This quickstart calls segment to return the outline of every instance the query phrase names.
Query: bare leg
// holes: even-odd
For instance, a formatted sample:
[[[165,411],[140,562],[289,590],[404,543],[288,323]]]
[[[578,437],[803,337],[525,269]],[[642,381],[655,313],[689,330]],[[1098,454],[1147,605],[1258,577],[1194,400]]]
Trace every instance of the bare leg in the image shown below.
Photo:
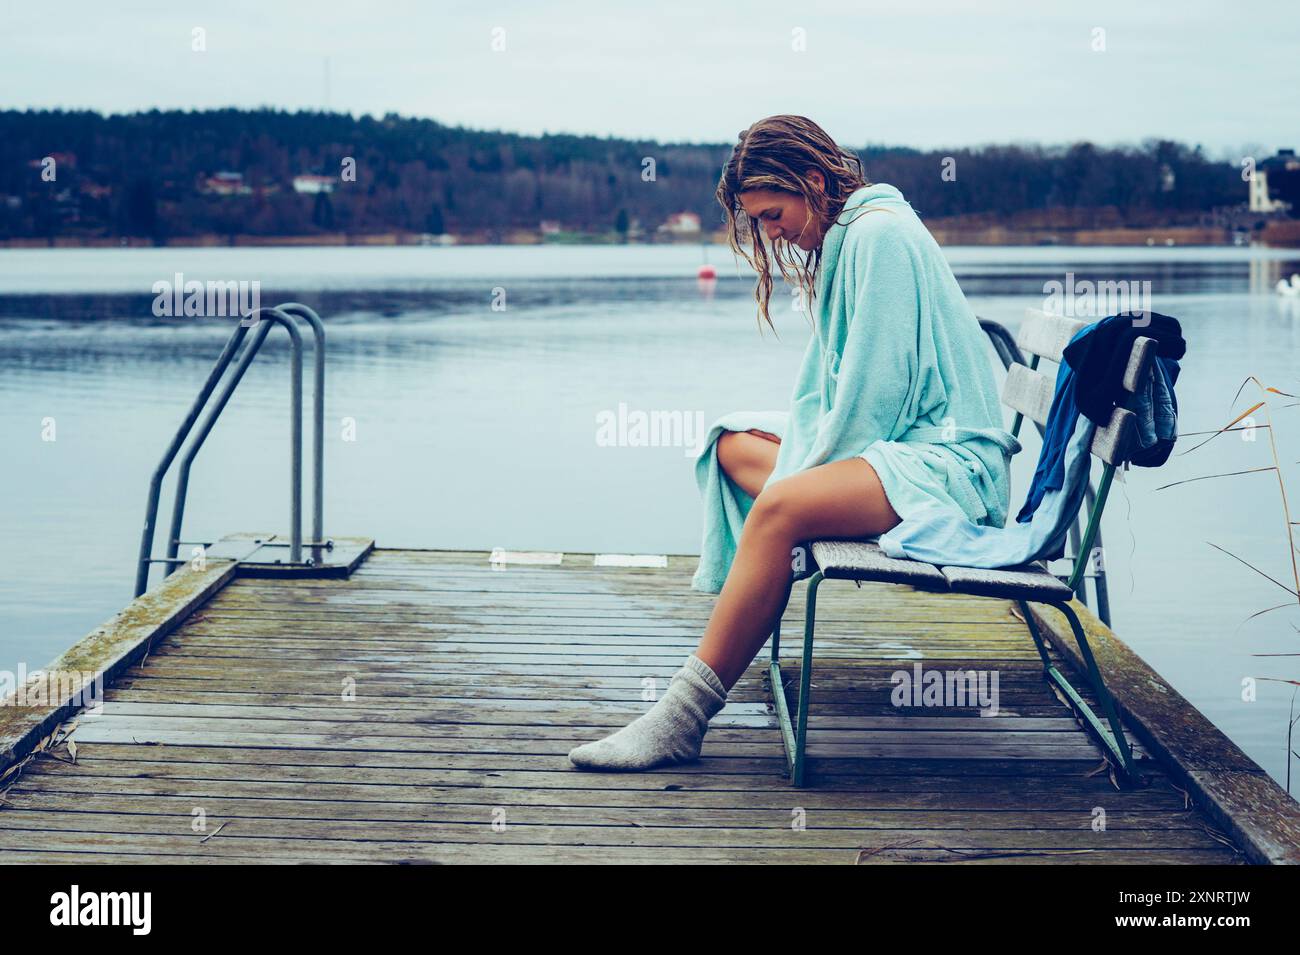
[[[757,497],[775,465],[780,444],[779,438],[762,438],[763,432],[728,432],[721,434],[717,442],[718,461],[723,473],[752,498]]]
[[[769,635],[789,597],[792,582],[791,553],[794,544],[819,537],[850,538],[882,532],[899,523],[871,466],[861,458],[837,462],[800,472],[764,487],[772,472],[780,441],[760,433],[729,432],[720,439],[717,455],[726,475],[755,500],[745,521],[737,553],[699,647],[672,678],[665,692],[648,712],[608,737],[573,748],[568,758],[579,769],[627,771],[645,770],[663,763],[696,759],[710,720],[725,704],[727,695]]]
[[[854,458],[815,467],[779,480],[758,493],[744,525],[734,561],[695,655],[709,665],[728,691],[740,678],[770,635],[788,601],[792,584],[792,550],[797,543],[818,538],[854,538],[883,533],[898,524],[901,520],[888,501],[874,468],[864,459]],[[748,438],[762,443],[763,439],[737,433],[732,441]]]

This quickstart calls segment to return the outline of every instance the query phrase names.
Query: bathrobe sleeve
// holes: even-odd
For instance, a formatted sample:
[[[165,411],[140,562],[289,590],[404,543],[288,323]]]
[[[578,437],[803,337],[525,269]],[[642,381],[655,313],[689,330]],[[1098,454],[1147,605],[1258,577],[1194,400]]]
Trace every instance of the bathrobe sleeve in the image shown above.
[[[922,328],[922,299],[918,257],[898,230],[886,222],[848,231],[838,267],[850,269],[842,283],[833,283],[831,294],[840,298],[827,303],[831,316],[829,373],[834,388],[830,410],[822,417],[807,466],[856,457],[876,440],[892,440],[909,428],[929,402],[921,401],[920,386],[933,380],[923,369]]]

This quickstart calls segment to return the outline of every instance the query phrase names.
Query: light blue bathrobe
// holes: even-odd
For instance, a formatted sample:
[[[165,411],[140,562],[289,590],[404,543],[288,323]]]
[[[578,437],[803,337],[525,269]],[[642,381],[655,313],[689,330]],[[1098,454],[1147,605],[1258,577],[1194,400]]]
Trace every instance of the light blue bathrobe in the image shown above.
[[[700,563],[691,583],[694,589],[717,594],[726,580],[753,499],[726,476],[717,462],[716,441],[722,431],[764,430],[782,439],[774,469],[765,486],[816,465],[862,456],[874,466],[892,506],[902,519],[934,505],[954,508],[978,524],[1005,526],[1009,503],[1009,461],[1021,444],[1004,428],[992,363],[995,354],[936,242],[896,187],[881,183],[857,189],[824,237],[811,308],[815,323],[794,388],[789,411],[731,412],[713,423],[694,468],[704,504]]]

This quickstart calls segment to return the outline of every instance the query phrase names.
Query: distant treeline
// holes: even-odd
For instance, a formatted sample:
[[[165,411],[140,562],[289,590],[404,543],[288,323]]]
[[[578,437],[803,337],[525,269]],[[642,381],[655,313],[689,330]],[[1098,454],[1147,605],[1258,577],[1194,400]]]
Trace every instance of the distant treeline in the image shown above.
[[[106,116],[87,111],[0,111],[0,237],[140,236],[158,239],[215,234],[302,235],[323,232],[483,233],[494,238],[514,230],[552,230],[652,232],[674,213],[695,213],[706,232],[721,224],[713,190],[731,145],[675,144],[568,135],[527,136],[446,126],[428,119],[312,112],[222,109],[197,112],[156,111]],[[1156,139],[1130,148],[1099,148],[1088,143],[1051,147],[1017,145],[945,150],[870,147],[859,149],[868,180],[896,184],[924,218],[1027,215],[1078,227],[1189,223],[1215,209],[1243,204],[1247,190],[1237,166],[1204,158],[1199,148]],[[653,159],[653,182],[642,176]],[[316,180],[293,181],[304,174],[329,178]]]

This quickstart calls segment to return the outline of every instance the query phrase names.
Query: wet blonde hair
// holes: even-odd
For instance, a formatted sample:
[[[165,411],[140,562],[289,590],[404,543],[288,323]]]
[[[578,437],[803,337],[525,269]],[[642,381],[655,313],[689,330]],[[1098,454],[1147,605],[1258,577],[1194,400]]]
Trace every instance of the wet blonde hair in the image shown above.
[[[774,284],[758,218],[748,215],[739,201],[739,194],[750,190],[765,189],[802,196],[811,214],[816,217],[822,236],[843,210],[846,200],[855,190],[871,184],[864,176],[861,160],[853,153],[838,146],[820,126],[804,116],[782,114],[762,119],[739,134],[739,139],[723,169],[715,196],[725,211],[729,244],[734,252],[743,257],[759,273],[755,293],[760,317],[776,332],[768,310]],[[785,281],[805,290],[811,307],[815,278],[821,256],[821,245],[804,254],[803,262],[786,261],[784,252],[794,246],[785,239],[772,242],[775,261]],[[820,172],[826,185],[821,189],[806,177],[813,170]],[[742,246],[747,238],[752,241],[753,257]]]

